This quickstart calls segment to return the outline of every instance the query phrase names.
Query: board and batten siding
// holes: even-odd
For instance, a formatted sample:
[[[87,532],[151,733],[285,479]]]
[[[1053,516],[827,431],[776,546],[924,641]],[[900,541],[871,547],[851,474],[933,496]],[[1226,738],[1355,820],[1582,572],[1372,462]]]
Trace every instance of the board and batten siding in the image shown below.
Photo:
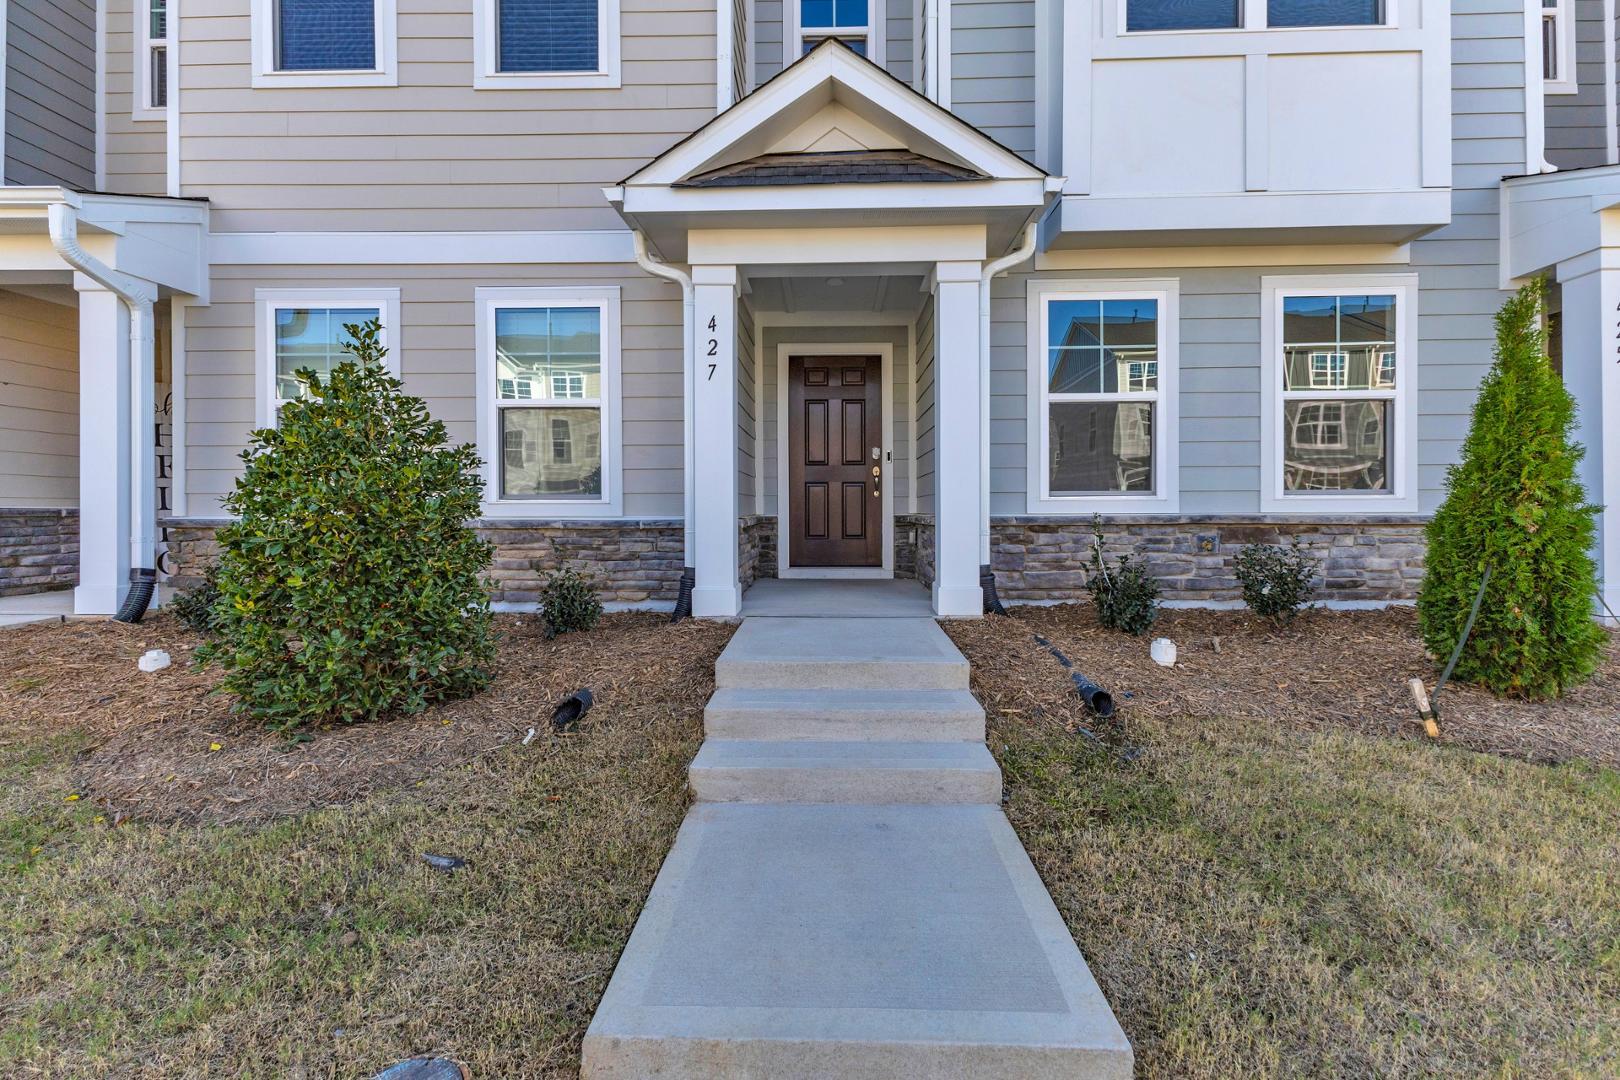
[[[886,343],[891,349],[892,410],[887,420],[891,427],[893,460],[883,466],[886,479],[892,487],[894,513],[906,513],[912,484],[910,409],[912,390],[908,327],[902,324],[887,326],[837,326],[837,315],[828,315],[827,324],[814,326],[767,325],[760,330],[758,358],[761,378],[760,473],[763,497],[760,513],[776,516],[778,508],[781,420],[779,416],[781,344],[823,344]]]
[[[1547,94],[1546,99],[1546,160],[1561,169],[1581,168],[1606,164],[1607,145],[1605,91],[1603,0],[1572,0],[1576,20],[1575,67],[1578,92],[1574,94]]]
[[[629,265],[552,265],[526,266],[215,266],[212,304],[188,309],[186,403],[188,513],[202,517],[218,513],[218,498],[231,490],[255,415],[255,289],[266,288],[326,289],[398,287],[401,291],[400,327],[394,343],[406,391],[421,397],[458,443],[476,438],[475,289],[486,286],[620,286],[621,310],[624,516],[629,517],[680,517],[682,512],[683,434],[682,397],[682,305],[679,287]],[[564,516],[547,507],[542,516]]]
[[[951,4],[951,110],[1011,150],[1033,161],[1035,154],[1035,48],[1036,0],[955,0]]]
[[[78,506],[79,375],[78,370],[78,312],[73,304],[58,304],[8,291],[0,291],[0,506],[70,508]]]
[[[713,0],[622,0],[622,87],[618,89],[473,89],[472,0],[415,0],[398,6],[398,87],[253,88],[250,49],[250,0],[214,0],[187,8],[182,23],[182,100],[181,171],[184,194],[210,197],[213,231],[526,230],[622,229],[623,224],[600,190],[617,183],[713,117],[715,103],[715,9]]]
[[[106,189],[114,194],[163,195],[167,193],[167,152],[166,125],[163,119],[133,119],[132,112],[135,102],[135,51],[138,45],[133,14],[141,0],[106,0],[106,41],[104,111]]]
[[[93,0],[13,0],[0,6],[6,20],[4,100],[4,183],[18,185],[63,185],[82,190],[95,188],[95,160],[96,10]]]
[[[1509,0],[1457,0],[1453,8],[1453,222],[1410,244],[1410,265],[1335,265],[1332,245],[1323,245],[1316,265],[1158,268],[1140,270],[1040,271],[1042,279],[1084,280],[1176,277],[1180,284],[1180,514],[1252,514],[1260,512],[1261,456],[1261,278],[1270,275],[1352,275],[1409,272],[1418,273],[1418,461],[1422,511],[1432,511],[1441,501],[1446,468],[1456,460],[1480,382],[1491,363],[1494,314],[1506,295],[1498,288],[1497,195],[1500,178],[1523,170],[1524,158],[1523,12]],[[998,515],[1027,513],[1027,494],[1039,481],[1027,474],[1027,366],[1042,360],[1027,355],[1025,304],[1030,273],[998,277],[992,290],[991,512]]]

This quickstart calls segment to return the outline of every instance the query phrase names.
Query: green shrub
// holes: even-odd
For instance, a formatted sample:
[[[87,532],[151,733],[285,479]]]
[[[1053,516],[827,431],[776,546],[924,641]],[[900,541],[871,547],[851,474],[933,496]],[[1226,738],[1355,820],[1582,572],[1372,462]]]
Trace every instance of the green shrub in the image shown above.
[[[488,598],[483,577],[493,549],[464,524],[480,511],[479,461],[473,447],[450,445],[445,428],[383,368],[377,321],[348,328],[354,361],[341,364],[324,383],[312,370],[297,373],[308,394],[282,407],[277,428],[254,431],[243,475],[223,504],[239,520],[219,530],[219,636],[198,654],[226,669],[222,687],[237,697],[236,707],[278,729],[420,711],[430,702],[484,688],[493,656]]]
[[[1094,518],[1094,543],[1087,583],[1101,625],[1136,636],[1144,635],[1156,620],[1159,608],[1159,585],[1143,565],[1134,561],[1130,555],[1121,556],[1111,571],[1103,556],[1104,537],[1100,516]]]
[[[1535,698],[1553,696],[1591,676],[1600,661],[1604,636],[1592,615],[1597,570],[1592,555],[1597,509],[1589,504],[1575,472],[1584,450],[1572,441],[1576,405],[1546,357],[1541,322],[1543,285],[1539,280],[1520,289],[1497,313],[1495,363],[1481,386],[1461,458],[1448,474],[1446,499],[1427,529],[1426,574],[1419,597],[1420,628],[1429,651],[1444,660],[1455,647],[1488,566],[1492,573],[1477,622],[1457,664],[1456,677],[1503,693]]]
[[[1245,604],[1256,614],[1281,624],[1291,621],[1313,595],[1320,561],[1311,556],[1296,536],[1290,547],[1251,545],[1242,548],[1235,559],[1235,575],[1241,587]]]
[[[211,636],[217,632],[221,616],[218,609],[221,597],[218,581],[218,566],[211,563],[206,570],[202,582],[192,589],[174,595],[166,606],[187,628],[200,635]]]
[[[563,567],[549,574],[543,584],[540,597],[541,614],[548,638],[575,631],[589,630],[596,626],[603,612],[592,577],[569,567]]]

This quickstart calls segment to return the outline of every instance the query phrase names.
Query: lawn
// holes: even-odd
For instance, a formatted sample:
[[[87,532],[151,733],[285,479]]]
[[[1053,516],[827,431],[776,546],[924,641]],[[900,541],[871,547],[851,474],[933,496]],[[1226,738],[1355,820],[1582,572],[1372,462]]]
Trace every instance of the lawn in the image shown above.
[[[402,1057],[439,1050],[467,1063],[476,1077],[574,1075],[580,1038],[686,807],[685,769],[701,738],[701,707],[712,690],[712,663],[733,628],[620,614],[591,633],[545,642],[529,620],[502,619],[501,673],[495,691],[412,719],[324,733],[298,745],[238,723],[206,692],[212,679],[180,667],[147,677],[133,663],[146,647],[162,646],[182,657],[193,640],[167,618],[134,629],[103,622],[0,632],[0,992],[0,1073],[9,1076],[368,1076]],[[598,702],[575,735],[554,736],[546,725],[553,701],[582,684],[595,688]],[[456,855],[469,865],[451,873],[430,868],[422,853]],[[528,747],[520,743],[530,724],[541,728]]]
[[[1183,668],[1165,673],[1146,660],[1147,643],[1098,630],[1088,609],[1070,606],[949,628],[974,664],[975,690],[990,712],[990,741],[1007,777],[1009,815],[1136,1049],[1139,1077],[1453,1076],[1457,1077],[1620,1076],[1620,773],[1576,757],[1569,731],[1592,732],[1594,753],[1607,758],[1620,717],[1610,698],[1620,680],[1615,648],[1601,678],[1570,701],[1544,707],[1498,702],[1466,690],[1448,702],[1448,744],[1427,744],[1402,698],[1405,676],[1432,673],[1408,648],[1411,614],[1312,615],[1298,628],[1277,632],[1240,614],[1168,613],[1159,629],[1182,644]],[[1032,643],[1037,630],[1122,696],[1121,724],[1101,726],[1081,711],[1061,666]],[[1357,672],[1360,692],[1326,676],[1339,653],[1377,658]],[[1530,735],[1508,736],[1508,715],[1520,715]],[[1500,752],[1464,749],[1472,741]]]

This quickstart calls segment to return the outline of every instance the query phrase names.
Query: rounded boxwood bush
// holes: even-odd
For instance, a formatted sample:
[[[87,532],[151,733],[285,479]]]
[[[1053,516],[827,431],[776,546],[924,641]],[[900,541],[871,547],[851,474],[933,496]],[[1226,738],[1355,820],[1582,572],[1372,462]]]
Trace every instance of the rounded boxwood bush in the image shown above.
[[[1593,617],[1597,567],[1592,554],[1597,508],[1589,504],[1576,470],[1584,451],[1572,440],[1576,405],[1546,356],[1541,320],[1543,284],[1538,281],[1521,288],[1498,312],[1495,363],[1481,386],[1461,458],[1448,474],[1446,499],[1427,528],[1426,574],[1419,597],[1420,630],[1430,652],[1444,661],[1456,646],[1488,566],[1491,572],[1478,620],[1460,655],[1454,676],[1501,693],[1536,698],[1554,696],[1592,675],[1601,660],[1604,633]]]
[[[348,327],[354,361],[339,365],[325,382],[310,370],[297,373],[308,393],[282,407],[277,427],[254,432],[242,476],[222,505],[239,520],[221,529],[215,638],[198,656],[225,669],[222,687],[237,697],[236,707],[280,730],[419,711],[431,702],[484,688],[493,657],[486,575],[493,548],[465,524],[480,512],[479,460],[472,446],[451,446],[445,428],[380,365],[379,323]]]

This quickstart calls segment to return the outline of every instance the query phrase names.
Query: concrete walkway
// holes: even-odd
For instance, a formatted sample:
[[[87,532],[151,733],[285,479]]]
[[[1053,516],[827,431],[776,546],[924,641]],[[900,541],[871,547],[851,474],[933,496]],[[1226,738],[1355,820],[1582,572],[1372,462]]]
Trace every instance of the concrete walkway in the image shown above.
[[[0,597],[0,627],[20,625],[43,622],[61,622],[73,616],[74,590],[65,589],[56,591],[4,597]]]
[[[1124,1078],[1132,1074],[1132,1050],[1000,807],[1001,774],[984,743],[984,713],[968,691],[969,665],[932,619],[917,616],[898,587],[855,597],[857,583],[774,582],[756,602],[771,614],[748,615],[717,663],[717,690],[705,715],[707,740],[690,768],[696,804],[683,824],[584,1040],[585,1078],[695,1077]],[[795,595],[822,618],[785,614]],[[839,599],[851,599],[860,616],[835,611]]]

